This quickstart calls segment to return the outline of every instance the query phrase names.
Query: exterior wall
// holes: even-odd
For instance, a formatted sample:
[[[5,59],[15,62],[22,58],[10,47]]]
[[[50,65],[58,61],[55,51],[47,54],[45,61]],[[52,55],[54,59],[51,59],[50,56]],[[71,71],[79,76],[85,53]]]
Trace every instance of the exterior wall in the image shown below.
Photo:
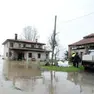
[[[17,56],[18,58],[17,52],[13,51],[11,51],[12,53],[11,59],[17,59]]]
[[[82,51],[83,54],[81,55],[84,55],[86,51],[84,50],[86,49],[82,49],[78,50],[73,50],[71,51],[78,52],[79,56],[80,55]]]
[[[82,60],[82,57],[85,53],[86,55],[86,49],[78,49],[72,50],[71,48],[71,54],[72,56],[72,52],[78,52],[79,55]]]
[[[46,53],[44,52],[38,52],[34,51],[36,52],[28,51],[17,51],[17,52],[14,50],[9,50],[9,48],[12,48],[10,45],[10,43],[14,43],[13,44],[13,48],[19,48],[22,47],[20,48],[23,48],[24,46],[24,44],[25,44],[25,47],[25,48],[32,49],[43,49],[43,45],[39,45],[35,44],[36,45],[32,44],[28,44],[28,42],[26,45],[25,43],[9,42],[7,42],[4,46],[4,58],[7,59],[17,59],[18,57],[18,53],[20,52],[24,53],[24,58],[27,60],[31,60],[31,58],[29,58],[28,53],[32,53],[32,58],[35,58],[37,60],[46,60]],[[42,54],[41,55],[41,58],[38,58],[38,53]],[[31,48],[31,45],[34,45],[35,48]],[[10,56],[9,57],[9,53],[10,51],[12,55]],[[6,53],[8,53],[8,56],[6,56]],[[21,46],[19,47],[19,43],[20,45]],[[49,57],[49,52],[48,55]],[[49,59],[49,58],[48,57],[48,59]]]
[[[7,59],[8,59],[9,53],[9,42],[5,44],[4,47],[4,58]],[[6,57],[6,52],[8,55]]]
[[[22,51],[20,52],[24,53],[24,59],[27,60],[32,60],[30,59],[34,58],[39,61],[40,60],[44,60],[42,61],[47,60],[49,59],[49,53],[47,53],[48,54],[48,58],[46,58],[46,54],[46,53],[38,52],[26,51]],[[11,57],[8,58],[10,59],[17,59],[18,57],[18,53],[14,51],[11,51],[10,49],[11,54],[12,53]],[[42,54],[41,55],[41,58],[38,58],[38,53]],[[32,57],[28,57],[30,56],[27,54],[32,53]]]
[[[77,46],[72,46],[74,47],[70,46],[69,49],[69,51],[70,57],[73,52],[78,52],[78,54],[82,56],[82,55],[87,54],[89,49],[90,49],[89,46],[90,45],[85,45],[83,49],[77,49]],[[74,48],[75,47],[75,49],[71,49]]]
[[[46,60],[46,53],[42,53],[41,56],[41,60]]]
[[[19,47],[18,43],[15,42],[14,44],[14,48],[18,48]]]
[[[86,49],[82,49],[80,50],[76,50],[76,53],[77,51],[79,55],[81,53],[82,51],[84,55],[86,51],[84,50]]]
[[[37,60],[46,60],[46,53],[39,52],[35,52],[30,51],[26,52],[24,54],[25,59],[32,60],[30,59],[35,58]],[[32,53],[32,58],[29,58],[28,55],[30,53]],[[41,58],[38,58],[38,53],[42,54],[41,55]],[[49,60],[49,57],[48,58]]]
[[[39,47],[36,43],[35,47],[38,48]]]
[[[19,48],[19,43],[20,45],[20,47],[24,48],[23,47],[24,44],[22,43],[12,42],[14,46],[12,47],[17,48]]]

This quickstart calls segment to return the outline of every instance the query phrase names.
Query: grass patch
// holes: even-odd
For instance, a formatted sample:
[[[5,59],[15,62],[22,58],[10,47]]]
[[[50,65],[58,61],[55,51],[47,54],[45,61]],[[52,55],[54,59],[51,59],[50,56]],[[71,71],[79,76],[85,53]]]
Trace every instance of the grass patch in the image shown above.
[[[69,72],[74,72],[83,71],[84,70],[83,66],[79,66],[79,68],[77,68],[73,66],[67,67],[63,67],[51,66],[41,66],[41,68],[45,70],[45,69],[48,70],[58,71]]]

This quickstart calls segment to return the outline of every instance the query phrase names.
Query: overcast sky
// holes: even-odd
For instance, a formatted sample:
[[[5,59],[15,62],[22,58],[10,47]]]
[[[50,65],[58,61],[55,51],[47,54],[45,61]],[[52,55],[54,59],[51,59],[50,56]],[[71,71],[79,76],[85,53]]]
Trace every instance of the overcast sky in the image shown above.
[[[19,36],[22,32],[24,27],[28,26],[32,26],[36,28],[38,32],[40,37],[39,40],[41,42],[47,43],[48,39],[48,38],[51,34],[54,28],[54,16],[57,15],[57,30],[60,42],[60,46],[61,44],[62,48],[67,49],[68,44],[74,43],[75,42],[83,38],[83,36],[87,35],[94,32],[94,14],[92,14],[88,16],[82,17],[82,18],[71,21],[68,21],[69,20],[74,19],[81,16],[94,12],[94,0],[0,0],[0,42],[1,46],[3,41],[4,42],[7,38],[14,38],[14,34],[17,33],[18,33]],[[1,48],[0,52],[2,52],[2,50]],[[66,22],[67,20],[68,22]],[[2,48],[2,46],[0,47]]]

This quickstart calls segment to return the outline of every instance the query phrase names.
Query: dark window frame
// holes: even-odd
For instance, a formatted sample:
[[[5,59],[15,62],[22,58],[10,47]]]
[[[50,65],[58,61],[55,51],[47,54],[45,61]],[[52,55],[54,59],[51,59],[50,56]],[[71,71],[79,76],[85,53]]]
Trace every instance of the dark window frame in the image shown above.
[[[48,59],[49,55],[47,53],[46,55],[46,59]]]
[[[35,45],[33,44],[31,44],[31,48],[35,48]]]
[[[21,44],[19,42],[19,48],[21,48]]]
[[[10,47],[13,47],[14,45],[14,43],[10,42]]]
[[[32,58],[32,53],[28,53],[28,57],[31,58]]]
[[[9,57],[13,56],[12,55],[12,52],[9,52]]]
[[[6,57],[8,57],[8,52],[6,52]]]
[[[23,44],[24,49],[26,46],[26,44]]]
[[[38,48],[42,49],[42,45],[38,45]]]
[[[41,54],[39,52],[38,54],[38,58],[41,58]]]

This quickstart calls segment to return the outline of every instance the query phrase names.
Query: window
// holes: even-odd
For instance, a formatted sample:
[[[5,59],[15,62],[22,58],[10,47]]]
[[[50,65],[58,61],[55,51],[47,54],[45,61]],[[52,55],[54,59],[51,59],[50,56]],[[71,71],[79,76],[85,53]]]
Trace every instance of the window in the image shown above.
[[[21,48],[21,44],[19,44],[19,48]]]
[[[10,47],[13,47],[13,43],[10,43]]]
[[[42,48],[41,44],[40,46],[39,44],[38,48]]]
[[[30,56],[27,57],[32,58],[32,53],[27,54]]]
[[[6,57],[8,57],[8,53],[6,53]]]
[[[46,54],[46,59],[48,59],[48,54]]]
[[[39,58],[41,58],[41,54],[39,52],[38,57]]]
[[[10,53],[9,51],[9,57],[13,56],[12,55],[11,51]]]
[[[34,43],[32,46],[31,44],[31,48],[34,48]]]
[[[23,44],[24,49],[26,46],[26,44]]]

